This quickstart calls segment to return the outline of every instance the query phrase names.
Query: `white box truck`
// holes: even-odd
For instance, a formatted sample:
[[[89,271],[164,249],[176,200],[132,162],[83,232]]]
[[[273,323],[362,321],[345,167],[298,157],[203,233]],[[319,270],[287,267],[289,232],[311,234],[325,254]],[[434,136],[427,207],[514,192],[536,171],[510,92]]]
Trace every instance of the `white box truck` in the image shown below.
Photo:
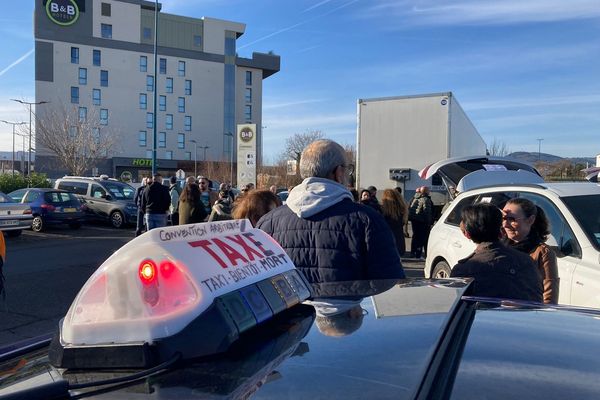
[[[437,206],[447,202],[447,189],[436,176],[428,180],[422,180],[417,173],[425,167],[445,158],[463,156],[482,156],[486,154],[486,144],[451,92],[442,93],[381,98],[359,99],[357,107],[358,118],[357,139],[356,184],[357,189],[365,188],[372,185],[377,187],[379,194],[386,188],[402,187],[404,196],[408,200],[414,195],[416,188],[425,185],[432,189],[432,199]]]

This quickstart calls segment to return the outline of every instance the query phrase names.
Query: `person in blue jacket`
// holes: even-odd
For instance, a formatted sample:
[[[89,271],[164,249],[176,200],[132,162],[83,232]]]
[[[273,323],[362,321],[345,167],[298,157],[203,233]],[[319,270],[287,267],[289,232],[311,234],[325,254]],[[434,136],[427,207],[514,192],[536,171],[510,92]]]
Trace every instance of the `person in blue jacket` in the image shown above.
[[[342,146],[332,140],[316,140],[308,145],[301,155],[300,172],[304,180],[290,191],[286,204],[273,210],[262,217],[256,226],[269,234],[284,248],[294,264],[306,277],[310,283],[372,279],[400,279],[406,277],[395,244],[393,234],[382,216],[371,208],[354,202],[352,195],[346,186],[348,175],[345,152]]]

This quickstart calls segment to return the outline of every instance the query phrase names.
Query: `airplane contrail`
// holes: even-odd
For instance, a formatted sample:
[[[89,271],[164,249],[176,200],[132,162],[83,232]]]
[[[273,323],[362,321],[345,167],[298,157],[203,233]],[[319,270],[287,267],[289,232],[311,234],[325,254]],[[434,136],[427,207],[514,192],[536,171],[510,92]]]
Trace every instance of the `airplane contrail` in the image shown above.
[[[34,53],[34,49],[33,48],[30,50],[11,64],[5,68],[1,71],[0,72],[0,76],[1,76],[14,67],[19,64],[32,54]]]
[[[282,33],[290,30],[307,23],[317,19],[321,18],[348,6],[360,0],[351,0],[329,11],[324,13],[300,22],[267,35],[257,39],[242,46],[238,47],[238,49],[242,49],[249,46]]]
[[[324,0],[308,8],[301,12],[303,12],[304,13],[321,6],[333,0]]]

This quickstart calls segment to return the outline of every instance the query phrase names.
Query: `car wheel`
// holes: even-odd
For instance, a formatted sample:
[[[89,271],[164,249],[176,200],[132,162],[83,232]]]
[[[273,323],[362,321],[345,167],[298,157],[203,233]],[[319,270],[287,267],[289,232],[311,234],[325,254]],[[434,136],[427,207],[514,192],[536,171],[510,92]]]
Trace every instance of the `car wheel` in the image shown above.
[[[118,211],[113,211],[110,215],[110,219],[111,225],[115,228],[122,228],[124,225],[124,218],[122,213]]]
[[[21,235],[22,234],[22,230],[9,230],[11,231],[6,231],[7,236],[10,237],[17,237]]]
[[[433,278],[438,279],[443,279],[448,278],[450,277],[451,269],[448,264],[444,261],[439,261],[436,265],[433,271],[432,276]]]
[[[69,227],[72,229],[79,229],[81,227],[81,223],[77,222],[75,223],[69,223]]]
[[[36,216],[33,218],[32,225],[32,230],[35,232],[40,232],[44,229],[44,225],[43,220],[41,216]]]

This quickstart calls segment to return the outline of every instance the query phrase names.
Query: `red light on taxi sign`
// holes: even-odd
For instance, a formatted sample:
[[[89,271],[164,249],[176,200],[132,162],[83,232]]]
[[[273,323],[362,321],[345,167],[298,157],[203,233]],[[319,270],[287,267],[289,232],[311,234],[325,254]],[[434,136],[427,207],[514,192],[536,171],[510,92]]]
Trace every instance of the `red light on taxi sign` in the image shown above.
[[[156,279],[156,265],[153,261],[149,260],[145,260],[140,264],[139,271],[139,275],[140,279],[144,284],[148,285],[153,283]]]
[[[176,267],[175,266],[172,262],[168,261],[163,261],[160,265],[160,272],[162,277],[166,279],[170,279],[169,278],[173,273],[174,272]]]

